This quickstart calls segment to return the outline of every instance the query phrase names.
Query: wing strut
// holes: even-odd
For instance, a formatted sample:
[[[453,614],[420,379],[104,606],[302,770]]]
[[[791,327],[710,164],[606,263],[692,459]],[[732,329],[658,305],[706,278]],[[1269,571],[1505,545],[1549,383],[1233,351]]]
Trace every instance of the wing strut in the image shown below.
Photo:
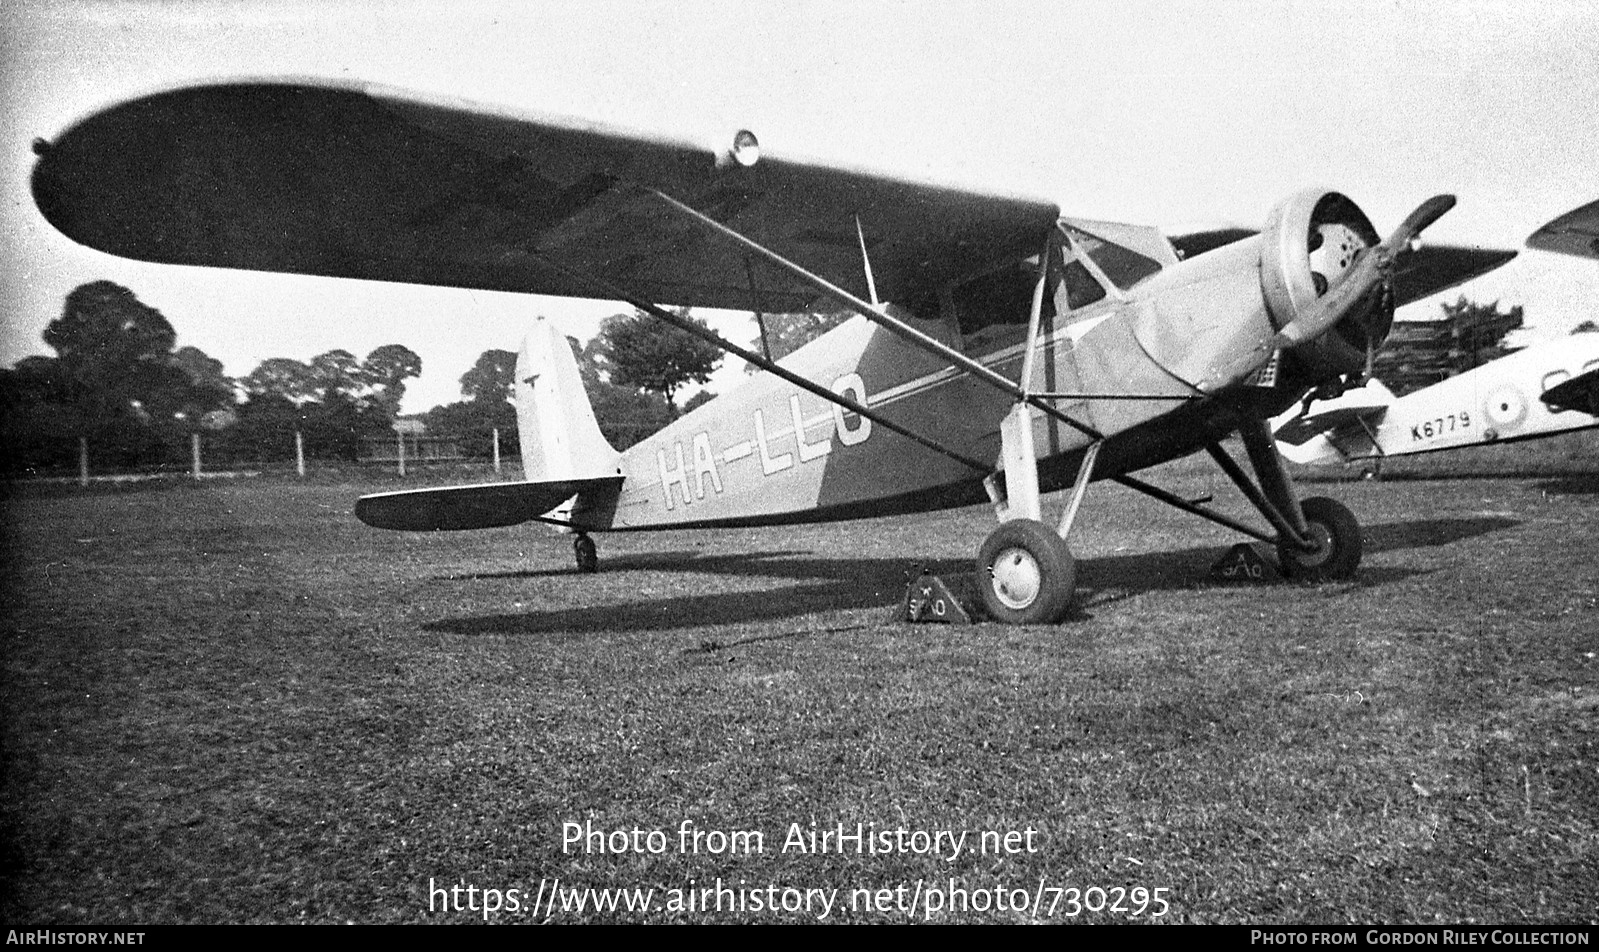
[[[626,289],[600,277],[571,269],[538,252],[528,250],[528,254],[545,266],[567,277],[589,285],[599,292],[596,296],[625,302],[679,329],[708,342],[808,392],[979,472],[990,473],[992,467],[891,421],[854,400],[834,392],[763,357],[730,342],[719,335],[633,294]]]
[[[871,303],[874,308],[880,307],[881,303],[878,297],[868,252],[858,213],[855,218],[856,229],[862,255],[863,265]]]
[[[753,263],[746,255],[744,262],[752,300],[756,305],[753,315],[758,326],[763,356],[768,360],[772,360],[772,354],[763,312],[759,309],[760,301],[754,271]]]
[[[1222,514],[1205,509],[1161,488],[1127,475],[1111,477],[1113,481],[1184,511],[1224,526],[1261,541],[1276,544],[1279,539],[1244,523]]]
[[[657,189],[645,188],[646,192],[692,220],[776,265],[855,312],[889,330],[917,347],[951,363],[1016,399],[1037,408],[1046,414],[1068,425],[1094,440],[1105,438],[1098,431],[1062,412],[1047,400],[1031,393],[1023,386],[962,353],[923,333],[856,296],[712,218]]]
[[[1205,448],[1218,465],[1262,515],[1267,519],[1278,533],[1278,538],[1294,540],[1297,544],[1302,537],[1300,531],[1293,528],[1288,518],[1248,477],[1239,466],[1219,443],[1209,443]],[[1256,534],[1256,537],[1271,541],[1275,540]]]

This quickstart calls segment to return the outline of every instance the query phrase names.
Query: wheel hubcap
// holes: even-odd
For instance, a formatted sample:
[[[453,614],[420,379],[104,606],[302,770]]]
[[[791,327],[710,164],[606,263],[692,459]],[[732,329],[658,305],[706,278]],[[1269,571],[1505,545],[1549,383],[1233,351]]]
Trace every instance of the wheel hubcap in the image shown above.
[[[1042,575],[1039,565],[1033,555],[1022,548],[1008,548],[1001,551],[991,566],[991,583],[995,594],[1001,603],[1012,609],[1019,610],[1030,606],[1037,598],[1041,589]]]
[[[1319,568],[1331,558],[1333,551],[1333,541],[1331,531],[1325,526],[1316,522],[1310,522],[1308,535],[1315,548],[1309,552],[1298,550],[1294,552],[1295,561],[1308,568]]]

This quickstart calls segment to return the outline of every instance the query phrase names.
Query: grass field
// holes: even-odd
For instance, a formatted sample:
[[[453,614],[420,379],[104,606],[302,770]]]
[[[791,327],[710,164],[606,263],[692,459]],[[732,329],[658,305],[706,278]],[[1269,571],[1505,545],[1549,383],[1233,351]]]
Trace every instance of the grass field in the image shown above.
[[[916,566],[962,574],[993,517],[981,509],[790,529],[600,536],[601,574],[573,575],[568,540],[540,526],[468,534],[392,535],[360,526],[349,513],[363,485],[261,479],[160,487],[15,489],[5,501],[3,906],[6,923],[713,921],[939,921],[1330,922],[1595,922],[1599,900],[1599,474],[1578,465],[1536,478],[1352,481],[1305,486],[1346,502],[1367,525],[1366,556],[1357,582],[1316,587],[1212,585],[1206,570],[1236,536],[1111,485],[1095,486],[1079,527],[1080,611],[1059,627],[901,625],[892,616]],[[967,832],[962,850],[817,853],[784,848],[788,831],[838,830]],[[568,822],[600,831],[662,831],[659,853],[562,846]],[[1155,473],[1154,480],[1243,513],[1220,478],[1192,465]],[[654,888],[651,911],[575,909],[573,888]],[[709,910],[671,905],[719,883],[739,896]],[[762,832],[744,851],[711,852],[726,831]],[[797,894],[807,911],[765,910]]]

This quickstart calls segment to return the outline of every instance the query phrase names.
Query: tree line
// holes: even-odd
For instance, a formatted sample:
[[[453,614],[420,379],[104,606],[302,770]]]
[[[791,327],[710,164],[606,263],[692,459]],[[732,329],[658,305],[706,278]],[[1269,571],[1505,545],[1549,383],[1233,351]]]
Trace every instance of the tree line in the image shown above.
[[[293,461],[298,438],[307,458],[357,461],[363,438],[387,438],[398,418],[407,381],[421,375],[421,357],[401,344],[384,344],[363,358],[338,348],[304,361],[283,357],[268,358],[243,378],[228,378],[221,363],[194,346],[179,347],[171,322],[128,289],[106,280],[75,287],[42,336],[56,356],[31,356],[0,372],[0,445],[4,445],[3,469],[11,474],[75,467],[81,446],[91,447],[95,469],[124,469],[182,465],[187,462],[192,434],[202,433],[211,465]],[[569,339],[604,434],[618,447],[629,446],[668,423],[679,412],[674,398],[683,385],[705,382],[722,358],[718,348],[640,313],[610,317],[586,348]],[[516,354],[488,349],[459,380],[464,399],[421,414],[430,432],[456,437],[464,455],[488,457],[496,427],[508,436],[517,426],[511,396]]]
[[[56,357],[32,356],[0,372],[0,441],[6,473],[72,468],[82,445],[91,445],[96,469],[185,465],[192,433],[202,433],[211,465],[295,460],[297,438],[311,459],[356,461],[363,438],[390,439],[408,381],[421,375],[422,359],[402,344],[385,344],[362,358],[338,348],[304,361],[269,357],[241,379],[228,378],[221,363],[193,346],[180,346],[168,319],[119,284],[99,281],[79,286],[67,296],[62,313],[42,334]],[[686,385],[706,382],[724,356],[718,347],[641,312],[608,317],[587,345],[568,339],[602,433],[619,450],[636,443],[712,396],[702,392],[680,409],[676,397]],[[1438,320],[1396,323],[1394,333],[1375,361],[1374,374],[1400,395],[1510,353],[1502,338],[1523,323],[1522,309],[1478,304],[1461,297]],[[490,348],[458,379],[463,400],[432,408],[420,416],[430,433],[454,438],[462,455],[485,459],[493,452],[494,430],[500,430],[503,450],[515,452],[516,413],[512,402],[516,353]],[[778,359],[845,320],[845,314],[766,315],[753,346]],[[685,308],[677,313],[704,328]]]
[[[602,434],[618,449],[627,448],[667,425],[678,416],[712,397],[702,392],[679,409],[675,397],[686,384],[705,383],[720,363],[723,353],[714,345],[660,321],[641,311],[606,318],[588,345],[567,337]],[[494,430],[504,435],[515,432],[516,416],[512,402],[516,353],[495,348],[482,353],[474,365],[460,379],[461,394],[467,399],[433,408],[422,415],[429,432],[453,435],[462,454],[483,458],[491,453]],[[678,315],[708,330],[704,322],[681,309]]]
[[[1461,294],[1454,303],[1441,303],[1443,318],[1426,321],[1396,321],[1388,339],[1375,357],[1372,375],[1383,382],[1396,396],[1402,396],[1509,354],[1519,349],[1505,345],[1504,338],[1508,333],[1524,326],[1524,312],[1520,305],[1502,312],[1497,301],[1487,304],[1475,303]]]

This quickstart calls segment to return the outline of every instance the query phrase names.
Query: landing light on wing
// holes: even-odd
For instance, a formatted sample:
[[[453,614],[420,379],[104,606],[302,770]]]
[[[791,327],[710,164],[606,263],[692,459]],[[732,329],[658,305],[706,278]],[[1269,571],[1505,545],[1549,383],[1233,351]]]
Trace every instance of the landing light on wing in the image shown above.
[[[748,130],[739,130],[734,136],[732,145],[728,153],[732,161],[743,167],[751,167],[757,163],[760,157],[760,148],[758,140],[754,133]]]

